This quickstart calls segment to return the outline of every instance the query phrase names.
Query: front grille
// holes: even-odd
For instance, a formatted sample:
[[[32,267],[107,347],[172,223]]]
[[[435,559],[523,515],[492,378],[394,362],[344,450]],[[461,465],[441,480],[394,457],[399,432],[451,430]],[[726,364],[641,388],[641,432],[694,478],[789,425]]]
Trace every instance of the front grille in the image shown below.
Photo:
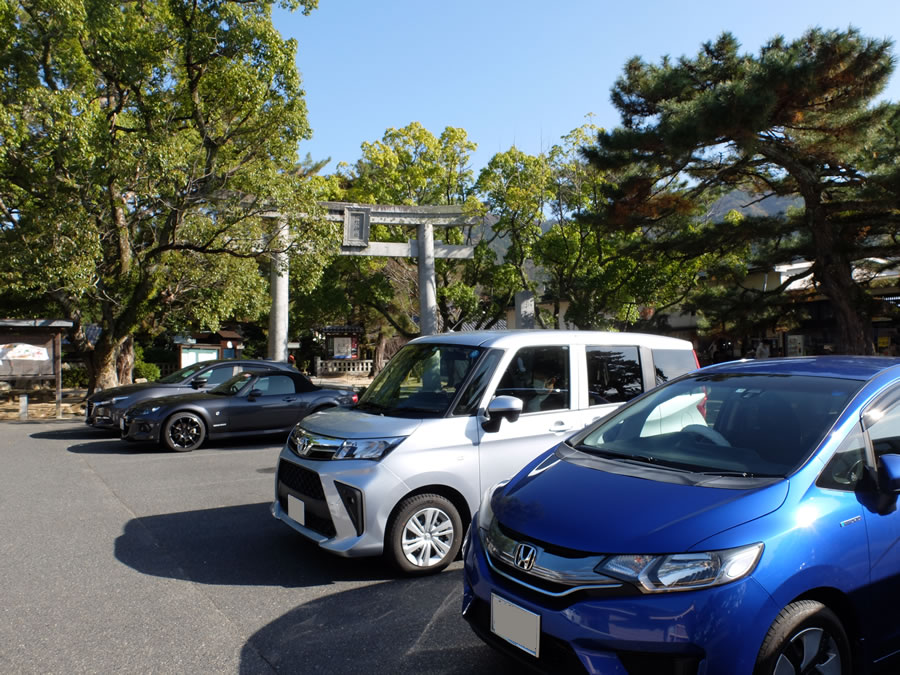
[[[305,526],[310,529],[326,537],[334,537],[336,532],[326,501],[324,491],[318,474],[305,468],[286,461],[282,459],[279,464],[278,473],[277,491],[279,503],[284,512],[288,513],[288,494],[304,501]]]

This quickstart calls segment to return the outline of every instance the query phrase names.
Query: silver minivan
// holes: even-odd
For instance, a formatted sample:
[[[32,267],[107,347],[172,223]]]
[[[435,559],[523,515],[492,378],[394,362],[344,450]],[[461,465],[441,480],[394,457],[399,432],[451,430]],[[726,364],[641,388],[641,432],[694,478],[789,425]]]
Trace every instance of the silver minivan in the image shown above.
[[[595,421],[646,390],[698,367],[690,341],[644,334],[583,331],[533,330],[454,333],[417,338],[401,349],[366,390],[355,407],[329,409],[306,417],[296,426],[280,454],[272,514],[324,549],[342,556],[386,555],[404,572],[413,574],[439,571],[457,556],[465,531],[485,489],[510,476],[543,451]],[[688,400],[667,416],[698,416],[705,401]]]

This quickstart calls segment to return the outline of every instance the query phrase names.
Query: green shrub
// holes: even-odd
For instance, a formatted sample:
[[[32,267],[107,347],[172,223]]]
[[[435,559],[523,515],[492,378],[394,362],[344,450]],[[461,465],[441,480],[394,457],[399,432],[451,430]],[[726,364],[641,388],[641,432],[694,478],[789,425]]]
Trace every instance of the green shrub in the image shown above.
[[[135,359],[133,369],[133,378],[143,378],[149,381],[155,381],[159,379],[161,375],[160,369],[156,364],[144,362],[144,348],[140,345],[136,344],[134,347],[134,353]]]
[[[88,381],[88,375],[87,368],[82,366],[67,365],[63,369],[61,375],[62,387],[68,389],[79,388],[83,388],[87,387]]]

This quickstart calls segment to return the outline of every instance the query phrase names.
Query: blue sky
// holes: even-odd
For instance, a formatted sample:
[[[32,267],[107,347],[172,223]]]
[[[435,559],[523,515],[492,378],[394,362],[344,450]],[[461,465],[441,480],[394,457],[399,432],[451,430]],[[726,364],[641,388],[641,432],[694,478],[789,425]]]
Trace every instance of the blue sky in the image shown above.
[[[325,172],[333,171],[337,161],[356,162],[362,142],[379,140],[389,126],[399,128],[417,120],[437,136],[446,126],[463,127],[478,147],[471,160],[476,173],[496,153],[515,145],[532,155],[549,148],[593,112],[595,124],[612,129],[620,120],[609,100],[609,91],[628,58],[636,55],[655,63],[664,55],[695,55],[702,43],[730,30],[746,52],[756,53],[764,42],[779,33],[792,40],[811,27],[844,29],[852,25],[867,36],[900,40],[900,7],[895,0],[759,0],[748,2],[693,0],[687,2],[640,0],[631,3],[579,0],[540,2],[529,0],[458,0],[449,3],[430,0],[320,0],[320,7],[308,17],[277,11],[274,25],[285,36],[299,41],[297,63],[303,80],[314,139],[301,143],[300,152],[316,159],[333,158]],[[895,72],[883,97],[900,102],[900,73]],[[900,48],[895,44],[894,54],[900,61]]]

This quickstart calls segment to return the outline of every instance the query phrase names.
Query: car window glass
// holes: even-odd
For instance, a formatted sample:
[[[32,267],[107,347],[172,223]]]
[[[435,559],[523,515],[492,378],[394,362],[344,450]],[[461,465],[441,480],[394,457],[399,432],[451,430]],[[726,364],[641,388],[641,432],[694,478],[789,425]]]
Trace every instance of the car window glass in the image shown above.
[[[894,405],[886,410],[868,429],[869,435],[876,457],[885,454],[900,454],[900,405]]]
[[[570,408],[569,371],[569,351],[567,346],[555,346],[551,347],[529,347],[518,350],[505,371],[495,395],[511,395],[523,400],[523,413],[530,413]]]
[[[667,463],[692,470],[742,472],[755,475],[784,476],[800,464],[828,433],[837,417],[861,385],[860,381],[826,377],[768,375],[746,373],[698,375],[669,383],[650,392],[587,432],[581,440],[576,437],[571,441],[585,451],[636,457],[651,463]]]
[[[816,482],[819,487],[830,489],[848,491],[854,491],[865,473],[865,449],[864,438],[860,428],[858,424],[842,443],[825,467]]]
[[[642,393],[643,389],[642,372],[638,348],[633,346],[619,347],[608,347],[586,346],[589,404],[590,406],[625,402]]]
[[[662,384],[679,376],[697,369],[697,364],[693,350],[659,349],[655,347],[652,351],[656,385]]]
[[[207,386],[214,386],[222,383],[231,378],[234,374],[234,367],[230,365],[228,366],[217,367],[198,375],[198,378],[207,380]]]
[[[295,388],[293,379],[286,375],[271,375],[260,377],[253,386],[254,389],[259,390],[265,395],[282,395],[295,393]]]
[[[438,417],[445,415],[471,370],[479,360],[483,352],[479,347],[422,343],[405,345],[376,377],[360,398],[358,409],[385,415]]]
[[[502,351],[492,349],[478,363],[468,385],[462,394],[453,412],[454,415],[463,416],[475,414],[492,375],[502,355]]]

